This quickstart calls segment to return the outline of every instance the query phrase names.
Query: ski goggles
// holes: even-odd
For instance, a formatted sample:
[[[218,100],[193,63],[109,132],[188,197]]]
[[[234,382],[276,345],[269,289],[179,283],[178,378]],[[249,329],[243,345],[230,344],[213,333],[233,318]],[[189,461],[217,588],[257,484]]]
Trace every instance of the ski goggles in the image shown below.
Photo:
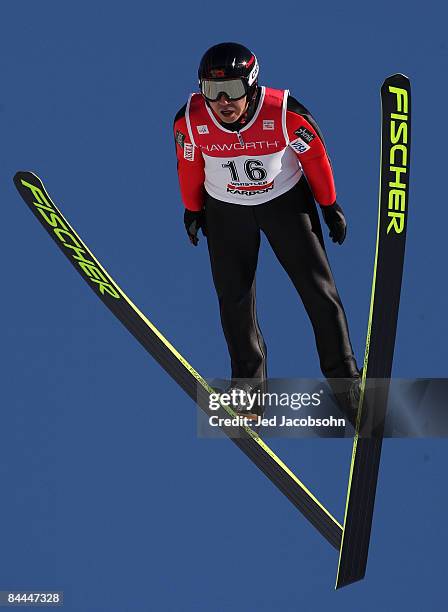
[[[223,94],[230,100],[237,100],[243,98],[247,93],[245,81],[242,79],[220,80],[209,80],[205,79],[201,81],[201,92],[208,101],[216,101]]]

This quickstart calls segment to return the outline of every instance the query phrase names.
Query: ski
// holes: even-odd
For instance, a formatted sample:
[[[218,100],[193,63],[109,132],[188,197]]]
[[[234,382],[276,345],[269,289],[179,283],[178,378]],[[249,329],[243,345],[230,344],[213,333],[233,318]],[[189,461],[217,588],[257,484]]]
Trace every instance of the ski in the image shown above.
[[[379,204],[376,250],[369,317],[361,390],[352,455],[336,584],[336,589],[364,578],[366,568],[378,475],[397,325],[404,260],[407,219],[410,155],[411,117],[411,93],[409,79],[400,73],[386,78],[381,89],[382,125]]]
[[[214,391],[203,378],[174,347],[157,328],[135,305],[105,270],[52,201],[39,177],[34,173],[21,171],[16,173],[14,180],[15,185],[26,204],[61,250],[99,298],[138,341],[203,411],[210,415],[209,405],[209,395]],[[223,431],[279,489],[326,539],[337,549],[341,546],[342,526],[261,438],[249,427],[231,427],[223,426]],[[230,408],[225,408],[230,415],[236,416]]]

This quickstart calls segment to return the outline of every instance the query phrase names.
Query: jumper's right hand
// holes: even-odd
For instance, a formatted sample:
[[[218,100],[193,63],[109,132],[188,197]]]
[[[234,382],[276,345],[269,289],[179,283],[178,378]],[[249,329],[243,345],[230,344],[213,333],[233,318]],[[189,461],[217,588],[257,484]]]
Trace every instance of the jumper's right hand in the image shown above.
[[[184,217],[184,221],[185,227],[191,243],[196,247],[199,241],[198,236],[199,229],[201,229],[204,236],[206,235],[205,224],[205,215],[204,210],[198,211],[192,211],[188,209],[185,209]]]

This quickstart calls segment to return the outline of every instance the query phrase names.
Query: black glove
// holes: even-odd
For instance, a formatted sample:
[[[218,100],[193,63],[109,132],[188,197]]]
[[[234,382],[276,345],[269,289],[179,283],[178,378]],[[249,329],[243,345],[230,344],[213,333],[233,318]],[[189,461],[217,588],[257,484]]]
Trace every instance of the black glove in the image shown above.
[[[329,234],[334,243],[342,244],[344,242],[346,235],[346,229],[347,225],[342,208],[336,202],[329,206],[321,206],[322,213],[326,224],[330,230]]]
[[[192,211],[188,209],[185,209],[184,217],[184,221],[185,227],[191,243],[195,246],[197,246],[199,240],[197,235],[200,227],[204,236],[206,235],[205,224],[205,214],[204,210],[198,211]]]

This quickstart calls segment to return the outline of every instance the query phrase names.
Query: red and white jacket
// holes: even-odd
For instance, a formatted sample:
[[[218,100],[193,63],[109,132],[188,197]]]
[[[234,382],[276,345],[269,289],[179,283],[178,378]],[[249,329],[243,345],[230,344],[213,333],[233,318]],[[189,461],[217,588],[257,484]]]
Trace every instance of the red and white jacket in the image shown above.
[[[238,131],[228,130],[217,118],[200,93],[191,94],[186,106],[177,114],[174,125],[178,171],[182,199],[186,208],[195,211],[201,210],[204,200],[204,190],[212,197],[224,202],[246,205],[256,205],[269,201],[290,190],[300,179],[304,172],[315,199],[322,206],[334,204],[336,197],[333,175],[329,159],[318,128],[306,109],[289,96],[289,91],[261,87],[258,105],[251,120]]]

